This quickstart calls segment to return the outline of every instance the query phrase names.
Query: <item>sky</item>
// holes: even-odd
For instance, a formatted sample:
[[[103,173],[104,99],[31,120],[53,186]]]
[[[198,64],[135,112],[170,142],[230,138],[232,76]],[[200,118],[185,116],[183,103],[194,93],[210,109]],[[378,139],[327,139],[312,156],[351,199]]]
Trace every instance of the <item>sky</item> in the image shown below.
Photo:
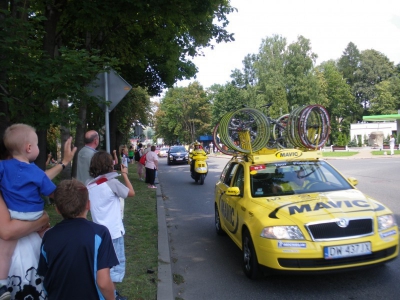
[[[286,38],[288,44],[296,42],[299,34],[310,40],[312,51],[318,55],[316,65],[331,59],[339,59],[349,42],[353,42],[360,51],[371,49],[377,50],[385,55],[396,64],[400,63],[400,0],[383,0],[377,1],[362,0],[230,0],[231,5],[239,10],[228,15],[229,24],[227,28],[228,32],[234,33],[235,42],[216,44],[214,50],[204,49],[205,56],[192,59],[199,71],[196,79],[177,82],[177,86],[184,87],[196,80],[206,89],[215,83],[223,85],[230,80],[231,71],[235,69],[242,70],[244,57],[248,54],[257,54],[263,39],[271,37],[276,34]]]

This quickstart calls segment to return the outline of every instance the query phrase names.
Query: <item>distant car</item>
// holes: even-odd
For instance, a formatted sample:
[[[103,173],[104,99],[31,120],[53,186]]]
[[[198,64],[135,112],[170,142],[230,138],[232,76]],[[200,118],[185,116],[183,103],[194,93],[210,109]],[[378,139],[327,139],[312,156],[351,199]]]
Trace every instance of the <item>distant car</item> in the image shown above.
[[[167,163],[168,165],[175,164],[187,164],[188,162],[188,158],[189,154],[187,150],[186,150],[184,146],[171,146],[167,154]]]
[[[159,151],[158,156],[161,157],[167,157],[169,148],[167,147],[162,147]]]
[[[157,155],[158,155],[160,151],[160,147],[156,147],[155,152]]]
[[[243,252],[242,261],[244,273],[250,278],[256,278],[265,271],[270,273],[277,272],[301,273],[306,272],[330,272],[343,271],[385,263],[398,256],[399,238],[398,229],[393,212],[381,203],[364,194],[354,187],[359,182],[354,178],[345,178],[327,162],[321,159],[321,154],[317,151],[303,152],[297,149],[284,149],[275,152],[271,150],[247,155],[237,155],[228,162],[215,186],[215,227],[218,235],[227,234]]]

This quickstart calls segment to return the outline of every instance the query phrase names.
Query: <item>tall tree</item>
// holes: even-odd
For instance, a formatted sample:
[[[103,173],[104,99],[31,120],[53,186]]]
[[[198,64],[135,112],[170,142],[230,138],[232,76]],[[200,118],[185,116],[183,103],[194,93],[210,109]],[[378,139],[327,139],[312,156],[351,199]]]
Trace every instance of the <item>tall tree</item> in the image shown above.
[[[316,95],[312,92],[318,87],[318,81],[313,72],[314,65],[317,55],[312,52],[310,41],[302,36],[299,36],[296,42],[293,43],[288,46],[285,62],[285,75],[288,104],[290,108],[297,106],[307,105],[309,104],[322,102],[318,94]],[[313,95],[316,97],[311,97]]]
[[[356,71],[359,66],[360,60],[360,53],[357,47],[354,43],[350,42],[347,46],[339,60],[337,65],[339,70],[343,75],[348,85],[353,86],[355,80],[354,76]]]
[[[388,58],[383,54],[375,50],[369,49],[371,50],[365,50],[361,52],[360,60],[360,64],[355,73],[353,89],[357,98],[357,102],[361,104],[365,112],[369,108],[371,99],[376,96],[376,85],[394,75],[395,71],[393,62],[390,62]],[[361,116],[358,117],[361,119]]]
[[[211,129],[210,125],[211,119],[211,109],[209,100],[203,88],[197,81],[185,88],[181,87],[169,89],[164,97],[161,101],[159,110],[156,113],[157,116],[155,126],[158,137],[163,137],[166,142],[170,144],[177,143],[187,143],[194,142],[200,135],[211,134]]]
[[[283,114],[289,113],[288,106],[287,95],[285,89],[285,67],[286,39],[277,35],[275,35],[269,38],[263,39],[258,56],[259,58],[254,65],[257,71],[258,89],[264,96],[264,103],[272,103],[270,110],[270,115],[276,118]]]

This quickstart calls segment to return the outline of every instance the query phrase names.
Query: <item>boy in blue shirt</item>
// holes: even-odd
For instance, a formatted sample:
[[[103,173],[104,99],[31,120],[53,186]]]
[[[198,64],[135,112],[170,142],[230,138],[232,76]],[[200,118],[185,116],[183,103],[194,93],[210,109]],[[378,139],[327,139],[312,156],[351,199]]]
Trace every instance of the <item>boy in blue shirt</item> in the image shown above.
[[[87,188],[77,179],[61,181],[54,193],[54,201],[57,212],[63,216],[63,220],[45,233],[42,242],[38,270],[38,274],[44,277],[43,283],[49,300],[76,299],[83,299],[87,300],[96,299],[115,299],[113,283],[110,276],[110,268],[119,264],[113,245],[110,233],[106,227],[87,220],[87,214],[90,208],[89,194]]]
[[[40,195],[50,196],[53,193],[56,187],[43,171],[33,163],[39,154],[38,142],[38,138],[34,128],[25,124],[14,124],[7,128],[4,134],[3,141],[12,158],[8,160],[0,161],[0,189],[12,219],[31,221],[39,219],[43,215],[44,202]],[[7,300],[11,298],[10,293],[3,287],[7,285],[7,278],[11,262],[11,258],[18,240],[5,241],[0,239],[0,299]]]

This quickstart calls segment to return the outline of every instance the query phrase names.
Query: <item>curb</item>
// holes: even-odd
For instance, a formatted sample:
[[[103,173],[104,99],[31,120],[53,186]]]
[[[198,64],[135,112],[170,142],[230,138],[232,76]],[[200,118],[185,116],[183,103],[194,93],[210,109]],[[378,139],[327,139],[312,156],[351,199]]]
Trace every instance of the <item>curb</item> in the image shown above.
[[[167,228],[166,223],[165,213],[165,209],[162,197],[161,186],[157,177],[157,182],[154,182],[159,186],[156,190],[157,205],[158,227],[158,275],[157,296],[157,300],[173,300],[173,287],[171,262]]]

